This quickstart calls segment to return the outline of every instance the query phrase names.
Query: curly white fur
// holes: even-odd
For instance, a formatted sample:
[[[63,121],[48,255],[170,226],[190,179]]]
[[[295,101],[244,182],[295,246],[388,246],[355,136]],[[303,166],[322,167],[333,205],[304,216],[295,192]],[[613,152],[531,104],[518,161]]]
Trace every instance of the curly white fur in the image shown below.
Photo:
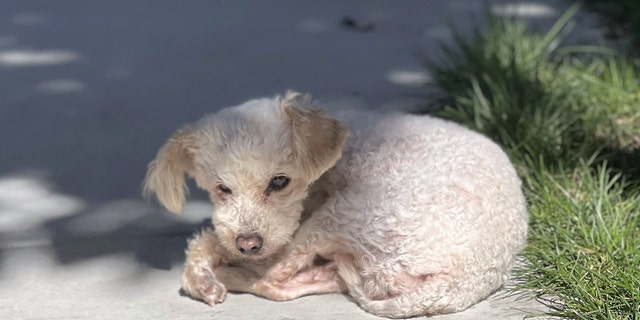
[[[227,290],[248,291],[276,300],[288,300],[307,294],[330,292],[348,292],[362,308],[374,314],[389,317],[403,317],[454,312],[467,308],[499,288],[507,278],[516,256],[526,242],[528,216],[519,178],[504,152],[493,142],[479,134],[453,123],[426,116],[392,114],[388,115],[352,112],[333,118],[314,106],[310,98],[289,92],[285,97],[253,100],[237,107],[225,109],[179,131],[161,150],[149,169],[144,189],[157,195],[161,203],[173,211],[179,211],[183,202],[184,172],[194,178],[200,187],[210,192],[215,208],[213,219],[215,230],[208,230],[190,241],[182,286],[188,293],[213,305],[223,300]],[[264,242],[258,253],[249,255],[236,249],[237,237],[246,234],[258,235]],[[292,180],[286,188],[270,193],[268,189],[269,180],[276,175],[285,175]],[[329,261],[326,265],[314,263],[318,255]],[[220,183],[229,188],[231,193],[219,191]]]

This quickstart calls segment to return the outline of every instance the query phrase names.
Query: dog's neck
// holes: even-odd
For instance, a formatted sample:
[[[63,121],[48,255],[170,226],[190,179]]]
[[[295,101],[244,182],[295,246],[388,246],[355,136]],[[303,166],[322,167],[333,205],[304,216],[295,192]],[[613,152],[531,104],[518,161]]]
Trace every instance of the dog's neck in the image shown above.
[[[312,184],[310,185],[308,195],[303,204],[304,208],[300,220],[301,224],[309,218],[313,212],[317,211],[326,201],[330,197],[347,185],[346,180],[338,174],[336,168],[331,168]]]

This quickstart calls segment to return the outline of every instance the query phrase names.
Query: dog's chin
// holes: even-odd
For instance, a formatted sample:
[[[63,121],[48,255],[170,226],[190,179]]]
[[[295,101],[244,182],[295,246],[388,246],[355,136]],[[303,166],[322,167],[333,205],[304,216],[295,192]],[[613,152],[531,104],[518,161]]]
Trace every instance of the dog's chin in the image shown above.
[[[265,252],[261,251],[261,252],[254,254],[250,254],[244,255],[240,253],[237,254],[237,257],[242,259],[243,260],[248,261],[252,261],[257,262],[268,259],[268,258],[273,256],[273,252]]]
[[[234,255],[238,260],[242,261],[260,263],[261,261],[265,261],[268,260],[273,257],[277,255],[275,254],[282,251],[281,250],[277,250],[273,251],[271,250],[267,250],[269,251],[261,251],[257,253],[253,254],[243,254],[239,252],[235,252]]]

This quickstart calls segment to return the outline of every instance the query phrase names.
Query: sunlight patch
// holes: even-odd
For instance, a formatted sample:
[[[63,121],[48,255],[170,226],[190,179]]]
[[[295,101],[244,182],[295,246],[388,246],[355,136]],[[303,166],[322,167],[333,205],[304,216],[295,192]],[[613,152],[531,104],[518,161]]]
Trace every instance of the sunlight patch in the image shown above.
[[[530,2],[523,2],[519,3],[511,3],[495,5],[491,6],[491,12],[498,16],[509,16],[513,17],[534,18],[553,17],[557,15],[557,11],[552,7],[548,5],[540,3]]]
[[[161,230],[167,230],[182,231],[186,222],[190,224],[201,222],[211,217],[212,207],[209,202],[191,200],[187,202],[182,215],[158,212],[158,208],[151,206],[143,200],[135,199],[122,199],[108,202],[84,214],[72,217],[66,225],[65,230],[72,234],[80,236],[97,236],[107,234],[132,234],[139,235],[148,232],[157,232]]]
[[[387,80],[395,84],[399,85],[415,87],[421,86],[432,81],[432,77],[423,71],[397,70],[393,70],[386,75]]]
[[[45,16],[41,14],[31,13],[24,13],[22,14],[18,14],[14,16],[11,18],[11,22],[15,25],[22,26],[32,26],[44,24],[47,20]]]
[[[329,26],[325,22],[318,20],[311,19],[307,19],[300,22],[299,27],[304,31],[311,33],[324,33],[330,30]]]
[[[55,79],[44,82],[37,86],[36,90],[43,93],[57,94],[61,94],[72,93],[83,91],[85,87],[83,83],[79,81],[71,79]]]
[[[40,226],[43,222],[52,218],[71,215],[84,208],[84,203],[80,200],[76,198],[54,192],[50,184],[39,178],[27,175],[28,176],[12,176],[0,179],[0,231],[5,232],[10,231],[25,230]]]
[[[73,62],[79,60],[80,56],[76,53],[72,51],[66,50],[8,50],[0,52],[0,66],[15,67],[42,66],[58,65]]]
[[[106,203],[85,214],[73,217],[65,227],[67,231],[77,235],[82,235],[87,236],[104,234],[117,231],[123,228],[129,227],[136,225],[141,228],[153,228],[153,223],[157,221],[154,209],[147,205],[141,200],[126,199]]]

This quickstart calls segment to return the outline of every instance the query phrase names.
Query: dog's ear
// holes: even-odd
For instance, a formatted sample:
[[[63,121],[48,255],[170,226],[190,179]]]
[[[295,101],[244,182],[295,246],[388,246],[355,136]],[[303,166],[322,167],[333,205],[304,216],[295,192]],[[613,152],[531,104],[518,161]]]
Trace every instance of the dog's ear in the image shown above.
[[[310,180],[314,180],[334,165],[341,156],[343,147],[349,131],[342,123],[332,118],[323,110],[314,106],[310,96],[288,91],[285,97],[281,99],[281,104],[289,122],[292,134],[292,145],[294,161],[300,164],[303,171]]]
[[[159,151],[155,159],[148,165],[148,169],[143,186],[143,194],[148,197],[155,194],[160,203],[167,209],[174,213],[180,213],[185,199],[185,196],[188,191],[185,182],[185,175],[194,169],[193,156],[196,149],[196,136],[191,128],[186,127],[177,131]]]

